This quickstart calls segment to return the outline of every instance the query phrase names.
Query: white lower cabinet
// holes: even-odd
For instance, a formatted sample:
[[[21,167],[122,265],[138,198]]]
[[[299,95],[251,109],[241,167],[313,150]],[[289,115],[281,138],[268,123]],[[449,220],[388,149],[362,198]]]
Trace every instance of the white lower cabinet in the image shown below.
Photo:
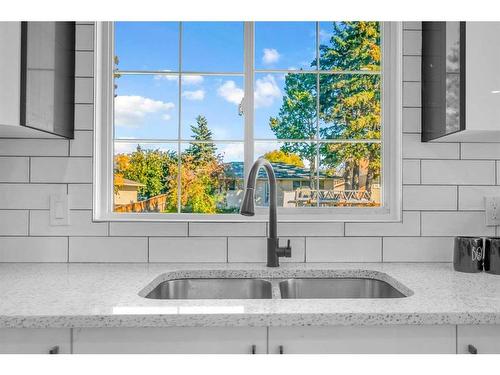
[[[269,353],[274,354],[364,354],[383,354],[410,353],[421,354],[427,353],[452,354],[456,353],[456,326],[424,326],[397,325],[393,326],[341,326],[319,327],[269,327]]]
[[[46,328],[0,328],[0,354],[67,354],[71,353],[71,329]]]
[[[500,354],[500,325],[459,325],[457,328],[457,353],[462,354]]]
[[[267,353],[267,327],[172,327],[169,328],[75,328],[73,334],[73,353],[77,354],[90,353],[107,353],[170,354],[253,354],[263,354]]]

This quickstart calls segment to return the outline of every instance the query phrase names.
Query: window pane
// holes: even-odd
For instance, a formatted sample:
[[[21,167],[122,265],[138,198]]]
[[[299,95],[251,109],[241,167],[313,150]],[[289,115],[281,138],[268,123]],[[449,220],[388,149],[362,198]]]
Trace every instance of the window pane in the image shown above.
[[[320,79],[320,138],[325,139],[380,139],[381,135],[380,75],[366,74],[321,74]]]
[[[116,68],[120,70],[178,70],[179,48],[179,22],[114,22],[115,34],[115,44]]]
[[[381,50],[380,37],[380,22],[320,22],[320,70],[365,71],[380,71]]]
[[[194,137],[199,140],[208,140],[212,139],[225,140],[243,140],[244,132],[244,117],[239,115],[239,105],[243,97],[243,77],[195,76],[191,75],[182,77],[182,139],[188,140]]]
[[[121,75],[115,78],[114,119],[114,125],[115,139],[176,139],[178,134],[178,78],[170,76],[150,75]]]
[[[300,70],[316,70],[316,22],[255,22],[255,65],[256,69],[277,69]]]
[[[182,71],[220,72],[243,72],[243,22],[184,22],[182,25],[182,55]]]
[[[302,142],[255,142],[254,153],[255,151],[255,160],[259,157],[264,157],[271,162],[276,175],[278,188],[278,206],[283,207],[313,207],[317,204],[313,197],[317,186],[317,148],[316,143]],[[256,201],[259,206],[269,206],[269,188],[267,176],[261,169],[256,187]]]
[[[177,167],[177,144],[143,144],[115,142],[114,147],[114,212],[175,212],[177,203],[176,193],[173,187],[172,178],[176,175],[171,172]]]
[[[380,177],[381,169],[381,148],[379,143],[323,143],[320,147],[319,192],[319,205],[323,207],[346,206],[372,207],[381,205],[381,181]]]
[[[314,139],[317,133],[316,114],[317,105],[316,100],[316,74],[272,74],[262,73],[255,75],[254,90],[255,122],[254,137],[258,139]]]
[[[244,147],[243,143],[183,143],[182,147],[181,186],[181,213],[203,213],[207,214],[226,213],[238,213],[243,191],[243,167]]]

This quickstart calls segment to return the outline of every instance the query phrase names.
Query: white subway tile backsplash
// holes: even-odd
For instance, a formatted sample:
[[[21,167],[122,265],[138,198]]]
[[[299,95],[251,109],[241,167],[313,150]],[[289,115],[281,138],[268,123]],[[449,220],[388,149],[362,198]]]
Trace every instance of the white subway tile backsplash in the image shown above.
[[[484,197],[487,196],[500,196],[500,186],[459,186],[459,210],[485,210]]]
[[[459,143],[448,143],[426,142],[421,142],[421,138],[420,134],[403,134],[403,158],[410,159],[459,159]]]
[[[131,237],[69,237],[69,262],[147,262],[148,258],[148,247],[147,238]]]
[[[383,262],[451,262],[453,257],[453,237],[385,237],[383,240]]]
[[[421,107],[421,86],[420,82],[403,82],[403,107]]]
[[[75,43],[77,51],[89,51],[93,50],[94,34],[94,29],[93,25],[80,25],[76,24],[76,30]]]
[[[66,194],[66,185],[50,184],[0,184],[0,209],[49,209],[49,196],[52,194]]]
[[[237,237],[246,236],[266,236],[266,223],[262,222],[232,223],[214,223],[192,222],[189,225],[189,236],[233,236]]]
[[[500,161],[496,161],[496,184],[499,185],[500,185]]]
[[[403,184],[420,184],[420,160],[403,160],[402,172],[402,176]]]
[[[64,237],[0,237],[0,262],[67,262],[68,258],[68,239]]]
[[[172,236],[188,236],[188,224],[185,222],[117,222],[110,222],[110,235],[113,236],[165,236],[163,237]]]
[[[418,236],[420,233],[420,212],[412,212],[408,211],[403,213],[402,218],[402,222],[374,223],[365,222],[355,223],[346,223],[345,234],[347,236],[397,236]]]
[[[461,160],[421,160],[422,178],[422,184],[438,184],[461,185],[490,185],[494,184],[495,176],[494,167],[495,169],[495,161]]]
[[[344,223],[338,222],[305,222],[301,223],[287,222],[278,223],[278,236],[281,237],[308,236],[331,236],[343,236],[344,230]]]
[[[0,210],[0,236],[17,235],[28,235],[28,211],[22,210]]]
[[[29,157],[0,157],[0,182],[29,182]]]
[[[88,158],[72,157],[73,158],[50,157],[33,157],[31,160],[31,182],[38,182],[63,183],[92,183],[92,159]]]
[[[487,227],[485,224],[485,212],[435,212],[422,212],[422,236],[456,236],[460,235],[465,236],[491,236],[495,234],[495,227]]]
[[[306,262],[380,262],[382,258],[381,238],[375,237],[364,237],[360,238],[352,237],[306,237]]]
[[[75,75],[78,77],[93,77],[93,51],[75,51]]]
[[[93,104],[75,104],[75,115],[74,119],[75,123],[75,130],[93,130]]]
[[[71,210],[69,219],[70,221],[70,225],[62,225],[52,226],[50,223],[50,216],[48,210],[38,210],[30,212],[30,235],[37,235],[64,236],[108,236],[108,225],[104,222],[92,222],[92,211]]]
[[[93,78],[84,78],[76,77],[75,80],[75,103],[82,103],[86,104],[93,103]]]
[[[158,238],[149,238],[149,262],[227,262],[227,238],[211,237],[181,238]]]
[[[267,262],[267,238],[263,237],[249,237],[231,238],[228,238],[228,262]],[[305,262],[305,238],[301,237],[295,238],[287,238],[280,237],[280,246],[286,246],[289,239],[292,247],[292,257],[288,258],[279,258],[280,262]]]
[[[0,139],[0,155],[5,156],[68,156],[68,141],[60,139]]]
[[[403,81],[421,81],[421,56],[403,56]]]
[[[500,143],[461,143],[461,159],[500,159]]]
[[[402,117],[402,127],[404,133],[421,133],[421,108],[406,107],[408,108],[403,108]]]
[[[70,156],[74,157],[75,156],[81,156],[83,157],[88,156],[92,156],[93,150],[93,131],[75,131],[74,139],[70,140]]]
[[[69,205],[70,209],[92,209],[92,184],[68,184]]]
[[[421,55],[422,45],[422,31],[412,30],[404,30],[403,41],[403,56],[414,55]]]
[[[457,210],[457,186],[442,186],[420,185],[410,185],[408,186],[403,186],[403,210]]]

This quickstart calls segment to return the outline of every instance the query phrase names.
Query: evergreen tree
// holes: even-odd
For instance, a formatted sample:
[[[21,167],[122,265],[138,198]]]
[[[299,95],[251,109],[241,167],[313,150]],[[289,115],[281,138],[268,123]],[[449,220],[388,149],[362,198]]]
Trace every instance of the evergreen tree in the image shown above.
[[[332,22],[332,35],[326,44],[321,44],[319,62],[321,70],[332,71],[353,71],[353,74],[320,74],[320,83],[321,91],[319,101],[320,139],[380,139],[380,120],[381,116],[380,99],[380,76],[376,74],[365,74],[380,70],[380,30],[378,22]],[[278,139],[309,139],[316,136],[316,90],[316,74],[287,74],[284,87],[285,95],[278,116],[270,118],[270,126]],[[369,168],[365,188],[370,191],[372,180],[380,175],[380,143],[326,143],[321,145],[319,152],[322,160],[322,166],[337,170],[342,170],[347,188],[358,189],[360,168]],[[316,145],[307,143],[285,143],[281,150],[296,153],[309,162],[312,178],[316,169]],[[310,65],[314,67],[318,64],[314,60]]]
[[[200,164],[206,163],[212,161],[216,158],[216,151],[217,149],[214,143],[205,141],[212,141],[212,131],[209,129],[207,120],[205,116],[200,115],[196,117],[196,124],[191,126],[191,130],[193,133],[192,138],[197,141],[202,141],[201,143],[197,142],[192,142],[186,150],[186,154],[192,156],[194,162]]]

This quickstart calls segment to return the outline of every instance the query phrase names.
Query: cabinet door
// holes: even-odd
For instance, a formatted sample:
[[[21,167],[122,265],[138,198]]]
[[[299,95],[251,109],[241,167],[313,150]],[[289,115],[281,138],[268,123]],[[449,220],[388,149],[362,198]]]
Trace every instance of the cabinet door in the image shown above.
[[[457,329],[457,352],[460,354],[473,353],[475,348],[478,354],[500,354],[500,325],[459,325]],[[472,346],[469,351],[469,345]]]
[[[320,327],[269,327],[269,354],[279,354],[281,346],[283,354],[334,354],[338,353],[347,354],[394,354],[403,353],[407,354],[416,353],[456,353],[456,345],[455,326],[400,326],[342,326]]]
[[[66,354],[71,353],[71,338],[70,329],[42,328],[38,329],[18,328],[4,328],[0,330],[0,353],[5,354],[49,354],[50,351],[58,347],[57,351],[62,354]]]
[[[84,353],[117,353],[188,354],[252,354],[252,345],[255,345],[255,352],[259,354],[267,352],[267,327],[250,328],[244,327],[170,327],[168,328],[94,328],[74,329],[73,342],[73,352],[77,354]]]

